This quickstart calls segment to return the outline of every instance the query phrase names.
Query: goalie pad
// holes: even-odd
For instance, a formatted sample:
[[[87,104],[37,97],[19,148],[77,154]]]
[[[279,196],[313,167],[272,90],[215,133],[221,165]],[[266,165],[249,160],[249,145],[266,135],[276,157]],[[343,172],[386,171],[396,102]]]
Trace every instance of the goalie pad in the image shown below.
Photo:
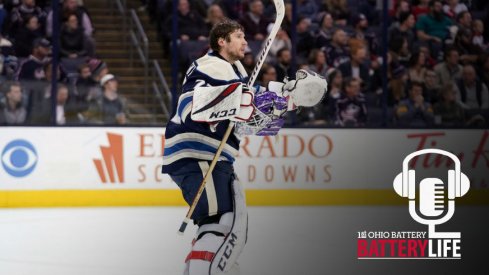
[[[218,224],[206,224],[199,227],[196,238],[193,243],[192,250],[187,257],[184,275],[196,275],[239,274],[239,269],[237,265],[237,259],[241,253],[247,239],[248,220],[245,199],[244,191],[239,181],[233,180],[233,192],[234,212],[229,212],[222,215]]]
[[[245,121],[249,119],[253,113],[254,109],[252,104],[253,100],[253,93],[244,84],[237,82],[231,84],[212,87],[196,87],[193,94],[191,117],[192,120],[200,122],[214,122],[229,119],[237,121]]]

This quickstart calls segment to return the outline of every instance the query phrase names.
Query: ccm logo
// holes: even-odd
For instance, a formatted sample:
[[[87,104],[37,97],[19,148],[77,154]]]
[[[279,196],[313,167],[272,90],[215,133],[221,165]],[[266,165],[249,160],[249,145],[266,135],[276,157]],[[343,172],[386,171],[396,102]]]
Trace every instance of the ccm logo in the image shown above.
[[[227,260],[230,258],[234,248],[236,244],[238,237],[233,233],[232,232],[227,241],[227,242],[223,255],[219,261],[218,268],[222,271],[223,271],[227,264]]]
[[[209,118],[211,119],[216,118],[221,118],[234,115],[236,114],[236,108],[232,108],[234,109],[220,111],[218,112],[212,112]]]

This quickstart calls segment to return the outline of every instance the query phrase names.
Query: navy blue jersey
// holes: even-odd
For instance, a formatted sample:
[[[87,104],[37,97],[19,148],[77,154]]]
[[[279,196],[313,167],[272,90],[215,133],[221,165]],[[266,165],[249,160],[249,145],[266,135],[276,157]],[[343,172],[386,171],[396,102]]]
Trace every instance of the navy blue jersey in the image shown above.
[[[193,92],[196,87],[205,87],[220,86],[237,82],[247,83],[248,78],[245,70],[239,61],[232,64],[228,62],[216,53],[209,53],[193,62],[186,74],[182,89],[182,93],[179,98],[177,106],[174,111],[171,119],[166,128],[165,137],[165,147],[164,151],[162,173],[169,173],[174,171],[191,162],[205,160],[209,161],[213,158],[229,124],[229,120],[221,121],[216,125],[212,125],[206,122],[197,122],[192,120],[190,115],[192,106]],[[231,134],[218,161],[225,161],[233,163],[238,152],[239,148],[239,139],[233,134]]]

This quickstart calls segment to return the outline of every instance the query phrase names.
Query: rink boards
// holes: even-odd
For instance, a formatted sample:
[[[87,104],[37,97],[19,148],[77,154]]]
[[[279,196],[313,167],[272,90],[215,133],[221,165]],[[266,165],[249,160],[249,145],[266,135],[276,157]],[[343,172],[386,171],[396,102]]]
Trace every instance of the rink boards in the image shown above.
[[[235,165],[237,174],[246,189],[248,204],[258,206],[291,205],[389,205],[406,204],[406,199],[399,197],[392,188],[393,178],[402,171],[401,165],[405,156],[417,150],[432,147],[451,151],[461,159],[463,172],[471,179],[471,189],[468,195],[460,199],[460,203],[481,205],[489,203],[489,132],[482,130],[451,130],[435,129],[427,130],[329,129],[284,129],[277,137],[246,137],[242,140],[240,152]],[[0,137],[0,207],[101,206],[122,206],[155,205],[169,206],[184,205],[180,192],[169,177],[160,173],[164,144],[164,128],[63,128],[9,127],[3,128]],[[426,155],[412,161],[412,167],[418,175],[434,170],[449,170],[451,162],[439,156]]]

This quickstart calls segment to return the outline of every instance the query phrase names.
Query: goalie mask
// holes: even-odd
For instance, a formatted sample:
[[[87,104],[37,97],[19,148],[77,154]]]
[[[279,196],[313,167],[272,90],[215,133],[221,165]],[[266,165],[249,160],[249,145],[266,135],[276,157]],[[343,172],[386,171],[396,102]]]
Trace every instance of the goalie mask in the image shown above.
[[[311,107],[317,105],[323,99],[326,94],[327,90],[327,81],[321,76],[314,72],[307,70],[301,69],[296,72],[296,80],[287,81],[283,88],[286,97],[288,94],[294,105],[298,106]]]

